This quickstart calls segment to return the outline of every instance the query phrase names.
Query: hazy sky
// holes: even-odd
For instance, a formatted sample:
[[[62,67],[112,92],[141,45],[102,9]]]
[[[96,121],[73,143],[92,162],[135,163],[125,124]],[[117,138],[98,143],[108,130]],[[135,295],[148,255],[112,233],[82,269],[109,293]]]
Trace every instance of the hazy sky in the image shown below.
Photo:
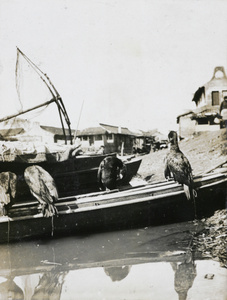
[[[192,97],[197,88],[211,79],[214,67],[220,65],[227,71],[227,1],[221,0],[85,0],[0,0],[0,118],[15,111],[18,104],[15,81],[16,45],[49,76],[62,97],[72,123],[73,129],[77,126],[82,105],[84,101],[79,128],[97,125],[99,122],[143,129],[158,128],[162,131],[176,129],[176,116],[187,109],[194,108]],[[47,113],[38,117],[42,124],[60,126],[57,112],[48,108]],[[31,106],[37,104],[35,98],[30,97]],[[37,94],[30,86],[30,93]]]

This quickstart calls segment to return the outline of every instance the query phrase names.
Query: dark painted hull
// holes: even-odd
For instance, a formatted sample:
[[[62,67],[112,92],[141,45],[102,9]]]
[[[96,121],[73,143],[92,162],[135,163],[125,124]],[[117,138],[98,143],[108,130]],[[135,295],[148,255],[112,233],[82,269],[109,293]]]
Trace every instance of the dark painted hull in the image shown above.
[[[43,237],[78,234],[85,232],[116,230],[154,225],[159,225],[187,221],[212,215],[215,210],[224,208],[226,207],[227,185],[227,178],[226,174],[217,174],[213,175],[202,176],[195,178],[195,186],[198,195],[195,202],[187,200],[183,190],[182,186],[173,182],[164,182],[113,192],[106,192],[63,198],[56,204],[59,214],[51,218],[45,218],[37,211],[37,203],[33,202],[14,206],[9,212],[9,217],[0,217],[0,242],[9,242],[18,240],[22,240],[26,238]]]
[[[27,185],[24,180],[24,170],[30,165],[37,164],[44,168],[54,179],[56,183],[58,191],[60,197],[81,194],[95,191],[99,190],[97,182],[97,173],[99,165],[103,159],[106,155],[93,155],[87,156],[81,155],[83,156],[77,156],[61,162],[52,162],[46,161],[37,163],[19,162],[15,161],[11,162],[7,161],[4,162],[0,161],[0,168],[1,172],[10,171],[17,174],[18,178],[16,202],[23,200],[30,199],[31,195]],[[138,170],[141,163],[141,158],[136,159],[132,159],[126,163],[128,172],[127,176],[122,184],[128,184],[134,175],[135,176]],[[115,154],[109,154],[112,155],[117,155]]]

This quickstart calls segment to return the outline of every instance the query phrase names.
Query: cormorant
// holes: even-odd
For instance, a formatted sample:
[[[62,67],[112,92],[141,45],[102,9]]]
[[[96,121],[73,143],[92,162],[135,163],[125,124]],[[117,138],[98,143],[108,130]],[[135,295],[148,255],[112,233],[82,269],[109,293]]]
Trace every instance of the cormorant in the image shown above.
[[[108,157],[104,158],[100,164],[98,171],[97,177],[100,189],[104,190],[107,189],[112,190],[117,188],[117,181],[120,179],[124,179],[127,171],[126,166],[121,160],[114,156],[106,156]]]
[[[50,217],[56,214],[57,210],[54,204],[54,202],[58,200],[58,194],[55,182],[54,181],[50,174],[41,167],[37,165],[33,165],[33,166],[28,167],[25,169],[24,176],[26,182],[29,188],[31,193],[40,203],[42,208],[42,212],[45,218],[46,217]]]
[[[193,182],[192,169],[190,163],[186,157],[181,151],[179,148],[178,141],[178,136],[176,132],[174,131],[170,131],[168,135],[168,137],[170,144],[170,150],[165,159],[165,166],[164,175],[167,180],[171,175],[172,174],[175,181],[183,185],[186,196],[188,200],[193,199],[196,194],[195,190],[193,188]]]
[[[3,172],[1,173],[0,174],[0,213],[6,216],[8,208],[12,205],[12,198],[15,198],[16,193],[17,175],[11,172]]]

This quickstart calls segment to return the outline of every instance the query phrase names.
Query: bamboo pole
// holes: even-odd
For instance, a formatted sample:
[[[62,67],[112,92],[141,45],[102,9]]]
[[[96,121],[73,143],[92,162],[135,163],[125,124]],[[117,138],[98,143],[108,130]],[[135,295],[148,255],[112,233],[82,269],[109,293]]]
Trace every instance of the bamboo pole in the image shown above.
[[[55,102],[57,100],[55,99],[51,99],[51,100],[44,103],[36,106],[32,108],[25,110],[16,114],[11,115],[0,119],[0,123],[16,117],[18,116],[26,113],[39,108],[50,104],[51,103]]]

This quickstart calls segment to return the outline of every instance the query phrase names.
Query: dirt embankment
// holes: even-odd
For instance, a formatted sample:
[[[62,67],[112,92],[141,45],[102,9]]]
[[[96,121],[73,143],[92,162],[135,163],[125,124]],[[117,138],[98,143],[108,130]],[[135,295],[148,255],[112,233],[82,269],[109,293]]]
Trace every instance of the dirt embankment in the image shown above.
[[[195,175],[203,173],[215,167],[219,164],[227,160],[227,134],[226,129],[220,129],[222,130],[211,132],[204,132],[196,135],[186,140],[186,139],[179,142],[179,146],[181,150],[189,160],[191,164],[193,170],[193,174]],[[160,180],[164,180],[164,159],[169,150],[167,149],[163,149],[143,156],[143,159],[140,167],[138,173],[143,179],[148,178],[150,182]]]
[[[218,131],[202,133],[192,137],[192,138],[179,142],[179,147],[189,160],[193,170],[193,175],[198,175],[210,170],[227,161],[227,132],[225,128]],[[201,220],[202,229],[195,237],[193,243],[193,248],[198,251],[201,252],[204,257],[208,257],[220,262],[220,265],[227,268],[227,230],[227,211],[225,208],[224,210],[216,211],[212,217]],[[169,150],[165,149],[156,152],[152,152],[144,157],[138,173],[141,178],[151,182],[153,181],[164,180],[164,159]]]
[[[203,257],[211,258],[216,261],[219,261],[221,266],[227,268],[227,213],[226,209],[222,210],[216,211],[214,215],[209,218],[201,220],[204,228],[194,237],[193,244],[193,248],[197,251],[201,252]]]

